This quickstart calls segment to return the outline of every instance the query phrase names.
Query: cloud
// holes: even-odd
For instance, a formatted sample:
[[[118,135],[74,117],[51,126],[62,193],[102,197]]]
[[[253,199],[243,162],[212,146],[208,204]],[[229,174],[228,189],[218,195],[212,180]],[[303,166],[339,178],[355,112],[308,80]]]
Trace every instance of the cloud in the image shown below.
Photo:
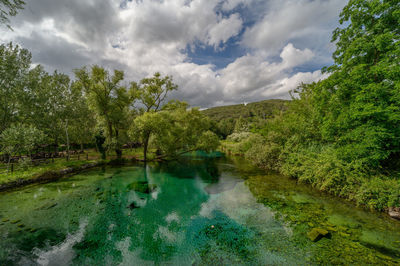
[[[329,43],[332,28],[336,25],[340,11],[347,2],[347,0],[316,0],[312,1],[308,0],[289,1],[271,0],[268,5],[267,11],[264,15],[262,19],[247,29],[242,40],[242,44],[259,52],[270,55],[278,52],[286,42],[307,38],[307,45],[311,48],[317,48],[316,46],[321,45],[320,37],[324,38],[323,45]]]
[[[240,31],[242,27],[243,22],[238,13],[237,13],[230,15],[230,17],[226,19],[223,19],[213,26],[209,31],[209,37],[207,43],[215,48],[218,48],[221,43],[223,44],[227,42],[231,37],[236,36],[237,36]]]
[[[318,70],[322,64],[330,64],[330,33],[336,26],[337,16],[347,0],[170,0],[166,1],[152,0],[133,1],[107,0],[71,1],[53,0],[32,0],[27,2],[26,8],[11,20],[14,31],[1,28],[0,41],[5,42],[13,41],[18,43],[32,52],[34,63],[42,64],[50,71],[56,69],[72,75],[72,69],[86,65],[99,64],[109,69],[115,68],[125,70],[127,79],[136,81],[157,71],[173,76],[175,82],[179,85],[179,90],[172,96],[186,101],[195,106],[207,107],[224,104],[254,101],[269,98],[288,97],[288,92],[302,82],[311,82],[324,77]],[[212,57],[222,55],[233,59],[221,66],[195,63],[194,57]]]

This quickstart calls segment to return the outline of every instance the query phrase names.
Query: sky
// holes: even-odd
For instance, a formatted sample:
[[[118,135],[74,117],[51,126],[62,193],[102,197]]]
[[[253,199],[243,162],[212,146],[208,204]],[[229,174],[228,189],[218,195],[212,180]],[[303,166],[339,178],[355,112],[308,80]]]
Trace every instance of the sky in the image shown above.
[[[31,51],[33,63],[43,65],[48,72],[57,70],[73,77],[73,69],[96,64],[100,65],[110,70],[117,69],[125,71],[126,82],[136,81],[160,71],[164,75],[171,75],[179,88],[171,97],[187,101],[191,106],[208,107],[272,99],[290,99],[289,92],[294,89],[302,82],[308,83],[325,78],[320,69],[333,63],[331,56],[336,46],[330,42],[333,30],[338,26],[339,15],[348,0],[84,0],[28,0],[24,10],[10,20],[13,32],[5,27],[0,28],[0,43],[7,43],[11,41]]]

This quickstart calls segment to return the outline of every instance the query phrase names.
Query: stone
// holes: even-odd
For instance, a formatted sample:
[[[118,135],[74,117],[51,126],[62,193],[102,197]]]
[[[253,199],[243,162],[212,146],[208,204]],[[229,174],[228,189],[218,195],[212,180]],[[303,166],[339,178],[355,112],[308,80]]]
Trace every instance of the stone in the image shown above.
[[[329,238],[330,236],[330,232],[324,229],[318,228],[314,228],[306,234],[311,241],[316,242],[325,237]]]
[[[148,194],[154,191],[157,187],[156,185],[152,184],[148,184],[148,182],[144,181],[137,181],[139,182],[135,182],[128,185],[127,188],[129,190],[134,190],[134,191],[146,194]]]
[[[127,207],[131,209],[139,208],[139,206],[138,206],[133,202]]]
[[[400,207],[390,207],[388,211],[389,216],[395,219],[400,220]]]

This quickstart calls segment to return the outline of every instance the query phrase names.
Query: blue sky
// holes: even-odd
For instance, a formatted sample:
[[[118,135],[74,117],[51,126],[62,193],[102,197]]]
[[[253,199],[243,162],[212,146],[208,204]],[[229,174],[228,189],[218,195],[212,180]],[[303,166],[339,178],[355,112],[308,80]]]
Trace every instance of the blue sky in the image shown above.
[[[49,71],[58,70],[73,76],[72,69],[87,65],[99,64],[109,69],[120,69],[125,71],[127,81],[133,80],[137,81],[158,71],[167,75],[172,75],[179,88],[174,97],[188,102],[193,106],[207,107],[276,98],[288,98],[290,90],[294,89],[302,82],[310,82],[325,78],[319,69],[332,63],[331,56],[335,46],[330,41],[332,32],[338,25],[338,16],[347,1],[343,0],[142,0],[131,1],[122,0],[90,0],[86,1],[74,0],[29,0],[25,8],[11,22],[14,32],[4,28],[0,29],[0,39],[2,43],[13,41],[30,50],[35,64],[41,64]]]

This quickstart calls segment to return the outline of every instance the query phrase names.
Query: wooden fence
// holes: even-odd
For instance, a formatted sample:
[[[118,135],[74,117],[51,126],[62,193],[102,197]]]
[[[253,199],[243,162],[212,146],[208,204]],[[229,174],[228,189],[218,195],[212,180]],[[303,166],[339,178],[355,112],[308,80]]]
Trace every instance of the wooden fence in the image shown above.
[[[32,159],[29,158],[31,157],[19,157],[13,158],[9,165],[8,163],[0,164],[0,174],[9,173],[13,174],[12,173],[16,170],[23,167],[21,162],[20,161],[24,160],[28,160],[29,165],[32,166],[44,165],[45,164],[54,163],[55,160],[65,159],[66,161],[73,160],[89,160],[89,154],[87,153],[77,153],[69,154],[69,155],[65,153],[65,154],[66,155],[57,157],[51,156],[53,157],[47,157]]]

